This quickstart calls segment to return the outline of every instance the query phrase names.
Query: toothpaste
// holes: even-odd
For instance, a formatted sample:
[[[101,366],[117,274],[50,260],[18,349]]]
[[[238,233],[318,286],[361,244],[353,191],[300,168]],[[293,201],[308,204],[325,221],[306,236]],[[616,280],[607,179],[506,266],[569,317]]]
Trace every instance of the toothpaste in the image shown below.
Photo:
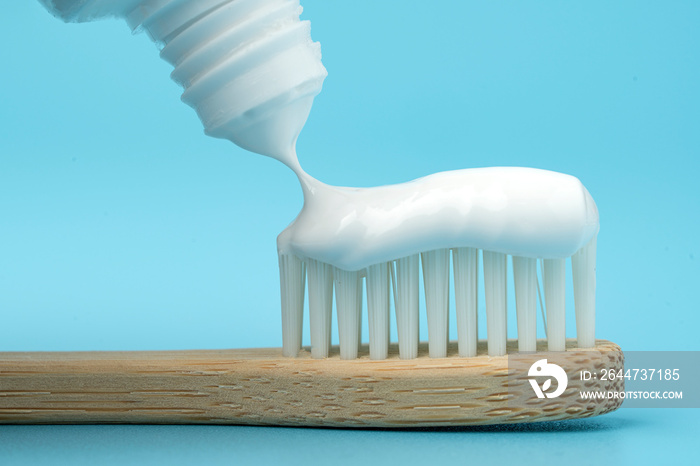
[[[402,184],[369,188],[334,187],[322,183],[302,173],[300,179],[304,188],[304,205],[300,214],[277,238],[279,253],[314,259],[351,271],[426,251],[445,248],[471,247],[518,256],[538,258],[565,258],[571,256],[593,238],[599,230],[598,212],[595,202],[577,177],[539,169],[510,167],[495,167],[461,170],[439,173]]]

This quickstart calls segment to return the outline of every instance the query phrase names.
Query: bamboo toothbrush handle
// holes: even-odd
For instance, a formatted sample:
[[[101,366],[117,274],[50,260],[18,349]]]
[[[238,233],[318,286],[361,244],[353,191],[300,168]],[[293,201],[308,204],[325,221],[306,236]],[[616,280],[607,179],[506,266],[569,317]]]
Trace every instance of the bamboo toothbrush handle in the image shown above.
[[[569,387],[560,398],[540,400],[535,397],[527,379],[527,370],[515,381],[506,357],[491,358],[485,355],[485,342],[480,342],[479,356],[470,359],[451,356],[440,359],[427,358],[427,346],[421,346],[421,358],[401,361],[394,351],[387,360],[370,361],[366,352],[357,360],[340,360],[336,353],[326,360],[312,359],[306,350],[297,358],[283,358],[279,349],[118,352],[50,352],[0,353],[0,424],[61,423],[237,424],[360,427],[399,427],[493,424],[588,417],[618,409],[621,400],[580,401],[578,394],[581,389],[623,389],[621,379],[610,382],[579,380],[578,370],[622,369],[624,358],[618,345],[599,339],[594,349],[578,350],[570,340],[563,364],[569,376]],[[451,343],[449,354],[456,354],[456,345]]]

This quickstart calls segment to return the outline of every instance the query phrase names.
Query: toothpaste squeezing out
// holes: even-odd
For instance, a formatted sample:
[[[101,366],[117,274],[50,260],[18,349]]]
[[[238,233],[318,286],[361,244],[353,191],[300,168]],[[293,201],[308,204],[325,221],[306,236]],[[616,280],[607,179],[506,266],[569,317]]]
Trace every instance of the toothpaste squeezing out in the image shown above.
[[[623,380],[581,380],[581,370],[623,369],[623,354],[616,344],[595,338],[595,258],[599,224],[597,206],[584,186],[573,176],[538,169],[507,167],[469,169],[440,173],[398,185],[364,188],[328,186],[307,174],[297,161],[295,144],[325,77],[319,45],[311,40],[309,21],[300,21],[300,0],[40,0],[52,14],[65,21],[80,22],[107,17],[124,18],[133,31],[144,31],[160,48],[160,56],[174,66],[171,77],[185,89],[181,99],[196,110],[209,136],[228,139],[245,149],[280,160],[297,175],[304,193],[304,206],[298,217],[278,236],[283,338],[282,349],[266,349],[116,352],[0,353],[0,423],[200,423],[361,427],[403,427],[497,424],[591,417],[618,409],[621,399],[579,399],[580,390],[622,391]],[[567,262],[571,262],[577,336],[567,341],[565,323]],[[516,306],[517,340],[507,340],[508,268],[511,263]],[[487,338],[479,341],[477,320],[479,279],[482,269]],[[428,343],[419,342],[420,282],[421,272],[428,327]],[[458,342],[449,342],[450,284],[453,280]],[[310,347],[302,347],[303,313],[308,295]],[[370,344],[362,344],[361,325],[365,294]],[[546,339],[537,340],[537,301],[545,318]],[[563,369],[551,390],[547,362],[547,357]],[[331,329],[334,297],[340,344],[332,346]],[[390,342],[390,315],[395,312],[398,342]],[[521,371],[515,360],[522,355],[532,361]]]

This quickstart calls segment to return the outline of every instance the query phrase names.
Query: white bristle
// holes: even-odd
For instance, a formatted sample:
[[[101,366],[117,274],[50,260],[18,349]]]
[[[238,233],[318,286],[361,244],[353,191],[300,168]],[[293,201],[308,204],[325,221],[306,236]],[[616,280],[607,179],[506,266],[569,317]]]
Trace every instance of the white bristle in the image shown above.
[[[478,302],[479,250],[474,248],[455,248],[428,251],[389,262],[375,264],[359,271],[346,271],[320,261],[282,254],[279,258],[282,297],[283,351],[284,356],[296,356],[301,348],[305,283],[308,279],[311,349],[312,358],[328,358],[331,345],[331,323],[334,288],[336,301],[341,359],[357,359],[361,344],[363,280],[366,276],[370,358],[376,360],[386,359],[389,355],[391,298],[392,287],[396,319],[400,359],[412,359],[418,356],[419,330],[419,286],[421,268],[423,273],[429,338],[429,356],[433,358],[447,357],[449,338],[449,308],[450,252],[452,250],[459,357],[476,357],[478,337]],[[483,263],[488,355],[501,356],[506,355],[508,305],[508,255],[493,251],[483,251]],[[518,351],[533,352],[537,350],[537,304],[540,291],[537,270],[538,259],[512,255],[518,334]],[[595,286],[596,238],[571,257],[572,263],[578,348],[595,347]],[[544,303],[540,297],[549,351],[566,351],[566,258],[541,259]]]
[[[370,345],[369,343],[370,358],[378,360],[385,359],[388,355],[388,350],[390,335],[390,314],[389,263],[380,263],[367,268],[366,277],[367,299]]]
[[[537,305],[537,259],[515,256],[512,258],[516,301],[517,321],[518,347],[519,351],[524,352],[532,352],[536,351],[536,342],[537,338],[536,331]]]
[[[478,250],[473,248],[455,248],[453,252],[453,260],[455,291],[455,300],[458,336],[458,352],[461,357],[476,357],[478,337],[478,323],[477,319],[478,299]]]
[[[417,357],[419,336],[419,257],[417,254],[396,260],[396,294],[395,305],[399,346],[399,355],[401,359],[412,359]]]
[[[483,251],[484,280],[485,288],[485,300],[487,320],[488,354],[492,356],[501,356],[506,354],[507,328],[507,262],[505,254],[489,251]]]
[[[363,287],[362,276],[358,273],[359,277],[358,282],[359,287],[358,292],[358,307],[359,305],[358,312],[356,313],[357,325],[357,342],[358,348],[362,343],[362,299]]]
[[[307,263],[309,303],[311,348],[311,354],[313,358],[324,358],[328,356],[331,343],[331,327],[332,305],[333,279],[332,266],[328,264],[315,260],[309,259]]]
[[[339,269],[336,268],[333,273],[335,286],[337,317],[338,323],[340,354],[341,359],[353,359],[357,358],[360,339],[360,332],[362,301],[362,282],[359,272],[352,272]]]
[[[580,348],[595,347],[595,303],[596,281],[596,240],[595,236],[589,243],[572,256],[572,264],[577,334],[577,343]]]
[[[449,338],[449,262],[450,258],[448,248],[421,253],[425,293],[429,340],[429,357],[446,357]]]
[[[543,259],[543,266],[544,271],[543,275],[545,303],[547,322],[546,320],[548,347],[549,351],[565,351],[566,347],[565,302],[565,259]]]
[[[293,255],[280,255],[279,259],[280,273],[281,302],[283,329],[283,355],[288,357],[297,355],[302,345],[303,312],[305,284],[305,267],[303,262],[297,257]]]

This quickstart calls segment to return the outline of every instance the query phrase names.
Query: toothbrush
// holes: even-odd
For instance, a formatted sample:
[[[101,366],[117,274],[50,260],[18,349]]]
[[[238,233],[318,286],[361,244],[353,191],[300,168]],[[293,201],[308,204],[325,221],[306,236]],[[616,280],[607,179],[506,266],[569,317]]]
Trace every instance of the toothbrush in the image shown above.
[[[308,21],[299,21],[299,0],[40,0],[56,16],[67,21],[85,21],[108,16],[123,17],[134,31],[143,30],[161,47],[161,57],[175,66],[172,77],[185,88],[182,99],[196,110],[208,135],[228,139],[246,149],[278,159],[294,171],[301,183],[305,199],[303,211],[278,238],[282,300],[283,349],[210,350],[135,352],[0,353],[0,423],[204,423],[360,427],[402,427],[498,424],[589,417],[618,409],[621,399],[582,400],[575,395],[584,390],[622,391],[624,378],[583,380],[580,371],[621,370],[624,355],[616,344],[595,338],[595,254],[599,215],[590,193],[572,176],[525,168],[488,168],[441,173],[400,185],[361,189],[327,186],[304,172],[295,155],[295,143],[326,75],[318,44],[311,41]],[[536,397],[534,370],[548,367],[546,359],[555,360],[569,378],[561,396]],[[564,282],[566,261],[571,256],[578,340],[566,340],[564,321]],[[514,271],[518,340],[507,340],[506,280],[509,255]],[[478,341],[476,293],[480,258],[483,263],[488,334],[486,341]],[[536,340],[538,263],[542,270],[547,340]],[[450,261],[454,268],[458,343],[448,342]],[[419,277],[422,270],[425,287],[429,342],[418,341]],[[311,331],[311,349],[302,348],[301,333],[307,280]],[[365,286],[369,316],[369,345],[361,345],[360,318]],[[331,346],[330,330],[333,296],[338,314],[340,345]],[[398,326],[398,344],[389,342],[389,312],[393,300]],[[520,367],[514,355],[531,355],[532,368]]]

